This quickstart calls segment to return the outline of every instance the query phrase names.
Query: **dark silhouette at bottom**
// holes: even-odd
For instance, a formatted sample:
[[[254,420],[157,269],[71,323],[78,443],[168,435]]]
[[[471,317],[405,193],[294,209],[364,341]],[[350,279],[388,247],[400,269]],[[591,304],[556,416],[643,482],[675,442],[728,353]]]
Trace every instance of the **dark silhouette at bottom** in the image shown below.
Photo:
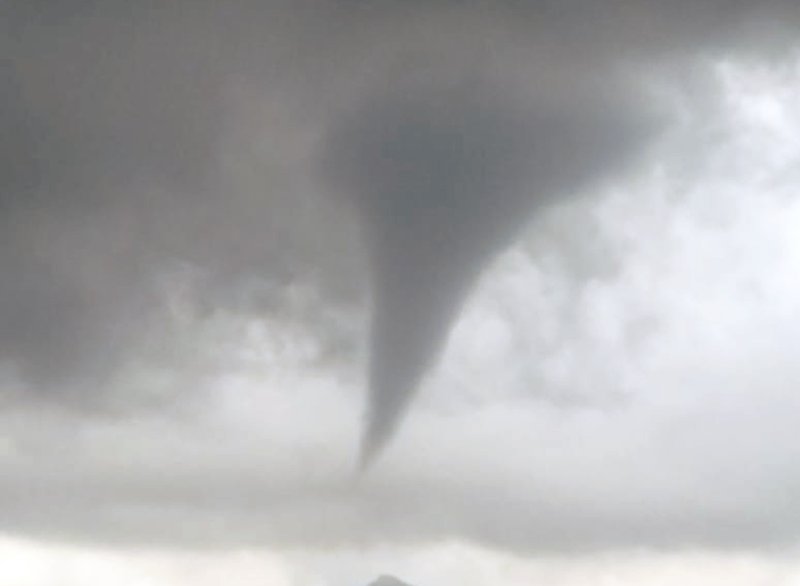
[[[412,586],[402,581],[392,576],[386,575],[383,575],[368,585],[371,586]]]

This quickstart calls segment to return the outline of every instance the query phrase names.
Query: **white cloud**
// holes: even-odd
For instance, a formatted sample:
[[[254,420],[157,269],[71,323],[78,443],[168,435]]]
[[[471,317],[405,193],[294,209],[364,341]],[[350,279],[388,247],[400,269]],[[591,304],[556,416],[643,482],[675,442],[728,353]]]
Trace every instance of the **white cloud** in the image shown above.
[[[8,538],[2,538],[0,542],[0,580],[4,584],[19,586],[97,586],[111,584],[127,586],[216,586],[223,583],[235,586],[294,586],[299,583],[294,572],[280,556],[262,551],[239,551],[227,553],[210,553],[160,552],[60,545]]]
[[[469,586],[528,586],[532,584],[555,586],[635,586],[642,584],[661,586],[797,586],[800,582],[800,564],[789,554],[706,553],[701,551],[666,554],[642,550],[634,550],[596,555],[517,557],[455,542],[428,547],[394,547],[307,552],[277,551],[250,548],[227,552],[207,551],[200,552],[164,551],[71,546],[6,538],[0,540],[0,581],[17,586],[103,586],[111,583],[122,586],[216,586],[223,583],[232,586],[364,586],[381,574],[392,572],[414,586],[440,586],[450,584]]]

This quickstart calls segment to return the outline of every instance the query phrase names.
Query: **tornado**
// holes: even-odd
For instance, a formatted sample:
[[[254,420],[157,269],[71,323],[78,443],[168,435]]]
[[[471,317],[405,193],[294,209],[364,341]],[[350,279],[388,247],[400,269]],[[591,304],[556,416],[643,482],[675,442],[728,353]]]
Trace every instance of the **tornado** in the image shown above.
[[[632,125],[629,108],[591,92],[586,95],[544,99],[508,91],[500,83],[470,79],[467,83],[392,85],[368,97],[338,119],[326,141],[326,166],[338,189],[354,201],[369,259],[372,288],[372,311],[366,415],[361,445],[360,470],[368,469],[396,433],[424,378],[442,353],[450,331],[473,285],[494,256],[512,243],[536,211],[578,189],[582,182],[608,169],[624,154],[630,152],[642,128]]]

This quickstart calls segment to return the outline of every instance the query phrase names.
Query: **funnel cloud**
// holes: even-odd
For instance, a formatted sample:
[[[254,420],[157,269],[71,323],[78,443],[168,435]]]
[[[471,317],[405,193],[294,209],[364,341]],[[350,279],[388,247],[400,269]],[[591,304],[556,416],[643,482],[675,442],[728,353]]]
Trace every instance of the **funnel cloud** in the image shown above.
[[[373,312],[367,417],[362,446],[362,468],[370,464],[395,433],[424,376],[442,350],[451,327],[472,285],[496,253],[512,242],[531,215],[553,201],[580,189],[584,181],[607,172],[640,146],[646,125],[628,108],[626,121],[619,114],[619,104],[606,103],[599,88],[581,87],[559,103],[534,95],[516,96],[495,79],[471,79],[441,87],[434,82],[395,86],[369,99],[342,122],[330,138],[331,165],[341,184],[356,202],[370,259],[373,290]]]

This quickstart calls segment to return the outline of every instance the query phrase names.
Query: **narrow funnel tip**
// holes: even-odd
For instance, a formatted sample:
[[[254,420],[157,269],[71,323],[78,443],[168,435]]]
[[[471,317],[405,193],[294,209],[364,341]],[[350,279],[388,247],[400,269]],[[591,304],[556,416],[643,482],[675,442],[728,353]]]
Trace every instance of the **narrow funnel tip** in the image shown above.
[[[390,433],[386,426],[378,425],[376,421],[373,419],[368,422],[361,441],[358,469],[359,474],[364,474],[368,472],[375,463],[383,451],[389,438]]]

